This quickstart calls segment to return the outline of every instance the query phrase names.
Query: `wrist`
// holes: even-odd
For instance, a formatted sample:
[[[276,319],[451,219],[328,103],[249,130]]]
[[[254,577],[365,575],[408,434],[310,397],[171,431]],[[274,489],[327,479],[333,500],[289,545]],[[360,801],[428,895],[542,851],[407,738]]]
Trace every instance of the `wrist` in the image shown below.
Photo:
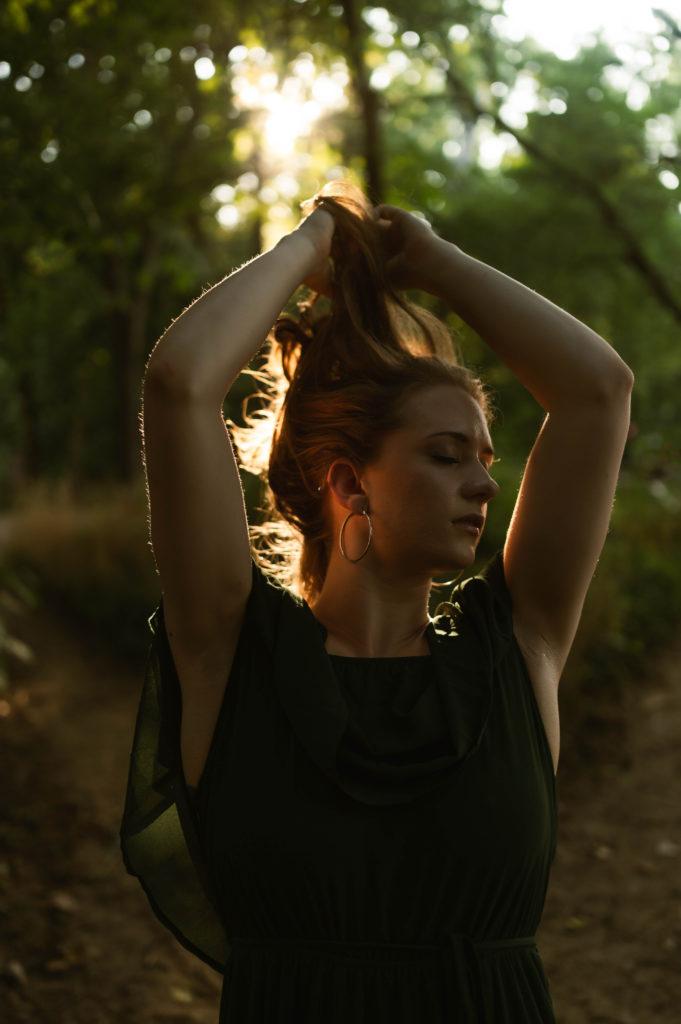
[[[446,301],[451,294],[454,275],[461,272],[470,258],[464,251],[454,244],[443,239],[438,238],[423,266],[422,271],[428,282],[427,290],[439,299]]]
[[[301,281],[312,272],[317,262],[317,254],[313,241],[297,228],[281,237],[275,244],[272,250],[282,254],[289,265],[294,265],[300,272]]]

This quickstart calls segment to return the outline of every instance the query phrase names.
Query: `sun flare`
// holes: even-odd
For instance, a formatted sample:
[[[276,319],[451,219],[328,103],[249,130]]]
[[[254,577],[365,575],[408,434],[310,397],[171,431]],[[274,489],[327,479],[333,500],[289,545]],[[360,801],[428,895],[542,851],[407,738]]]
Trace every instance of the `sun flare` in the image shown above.
[[[231,54],[233,101],[237,109],[261,114],[265,155],[271,163],[281,162],[293,153],[298,140],[309,135],[316,121],[326,113],[343,109],[347,104],[346,88],[350,78],[344,63],[337,63],[327,71],[319,72],[311,55],[302,53],[289,67],[286,76],[279,76],[272,68],[272,55],[260,48],[236,47],[233,60]]]

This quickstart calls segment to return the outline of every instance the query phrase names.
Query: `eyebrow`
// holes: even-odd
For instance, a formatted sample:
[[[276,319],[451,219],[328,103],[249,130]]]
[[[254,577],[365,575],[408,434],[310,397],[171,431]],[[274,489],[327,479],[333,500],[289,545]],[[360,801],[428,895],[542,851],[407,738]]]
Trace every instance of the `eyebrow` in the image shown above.
[[[470,446],[474,443],[470,437],[464,433],[453,431],[441,431],[427,435],[427,439],[431,439],[437,437],[441,437],[445,436],[450,437],[466,445]],[[482,449],[483,453],[493,458],[495,454],[494,449],[490,444],[486,444]]]

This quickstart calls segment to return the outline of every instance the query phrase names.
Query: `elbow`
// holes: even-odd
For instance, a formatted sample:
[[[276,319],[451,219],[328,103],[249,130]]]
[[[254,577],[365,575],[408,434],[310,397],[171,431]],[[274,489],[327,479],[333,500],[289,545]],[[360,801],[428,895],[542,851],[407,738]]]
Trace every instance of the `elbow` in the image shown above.
[[[198,378],[196,372],[163,355],[154,353],[149,361],[144,378],[144,399],[153,401],[189,403],[215,400],[221,402],[223,396],[216,396],[214,382],[209,387]]]
[[[584,398],[607,404],[620,404],[629,402],[634,383],[634,375],[632,370],[612,345],[605,339],[590,328],[585,327],[586,335],[575,339],[575,343],[582,352],[584,357],[581,373],[581,384]]]
[[[144,394],[150,396],[166,397],[186,395],[191,389],[186,376],[172,360],[154,352],[151,358],[147,363],[144,378]]]
[[[627,394],[631,394],[635,380],[635,376],[632,370],[625,361],[618,356],[617,358],[618,362],[617,375],[621,382],[621,385]]]
[[[632,369],[613,351],[608,364],[597,376],[596,399],[600,402],[618,405],[629,404],[635,378]]]
[[[613,386],[616,394],[629,403],[635,381],[635,377],[631,368],[618,356],[618,365],[614,374]]]
[[[153,353],[147,365],[144,380],[144,394],[161,395],[168,395],[182,390],[183,384],[183,376],[172,362]]]

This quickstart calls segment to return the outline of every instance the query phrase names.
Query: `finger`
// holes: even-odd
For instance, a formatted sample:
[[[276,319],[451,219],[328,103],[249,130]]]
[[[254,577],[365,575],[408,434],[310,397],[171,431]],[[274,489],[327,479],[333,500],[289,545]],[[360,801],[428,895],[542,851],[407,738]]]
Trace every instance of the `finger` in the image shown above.
[[[375,213],[379,219],[384,219],[391,220],[402,214],[404,212],[401,208],[386,204],[379,204],[375,209]]]
[[[401,237],[401,228],[398,222],[386,219],[380,219],[375,223],[378,229],[380,241],[384,248],[388,250],[400,247]]]
[[[302,201],[299,205],[303,220],[310,220],[314,219],[319,221],[326,218],[336,224],[329,206],[324,206],[318,199],[318,197],[313,197]]]

